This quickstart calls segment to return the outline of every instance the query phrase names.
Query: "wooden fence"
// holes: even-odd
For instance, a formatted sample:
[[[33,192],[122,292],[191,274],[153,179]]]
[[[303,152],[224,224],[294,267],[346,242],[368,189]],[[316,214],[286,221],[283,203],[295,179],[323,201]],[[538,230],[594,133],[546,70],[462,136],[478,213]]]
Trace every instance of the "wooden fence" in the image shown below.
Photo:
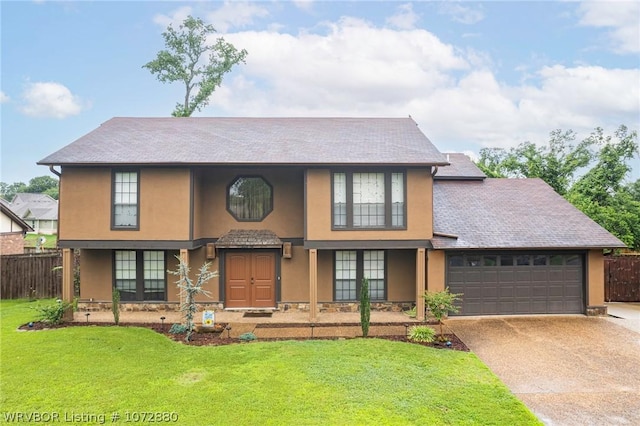
[[[61,270],[54,270],[55,267],[62,265],[61,253],[55,253],[15,255],[0,256],[0,298],[5,299],[30,298],[46,298],[61,297],[62,291],[62,275]]]
[[[605,301],[610,302],[640,302],[640,256],[612,256],[605,258]]]

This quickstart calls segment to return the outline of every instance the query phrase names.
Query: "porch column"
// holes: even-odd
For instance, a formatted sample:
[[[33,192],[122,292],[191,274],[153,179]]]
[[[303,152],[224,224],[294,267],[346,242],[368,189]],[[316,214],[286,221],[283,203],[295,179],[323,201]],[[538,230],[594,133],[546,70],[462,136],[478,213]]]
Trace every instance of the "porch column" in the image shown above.
[[[423,322],[425,318],[425,303],[423,297],[425,291],[426,275],[426,248],[418,248],[416,252],[416,319]]]
[[[189,264],[189,253],[188,249],[180,249],[180,258],[183,263],[188,266]],[[179,294],[180,301],[180,305],[181,307],[184,301],[184,294],[181,290]],[[183,278],[182,276],[179,278]]]
[[[74,267],[73,250],[66,248],[62,250],[62,300],[67,303],[71,304],[73,302],[74,294]],[[63,319],[66,321],[73,321],[73,308],[70,307],[65,313]]]
[[[314,323],[317,319],[317,253],[317,249],[309,249],[309,286],[309,321]]]

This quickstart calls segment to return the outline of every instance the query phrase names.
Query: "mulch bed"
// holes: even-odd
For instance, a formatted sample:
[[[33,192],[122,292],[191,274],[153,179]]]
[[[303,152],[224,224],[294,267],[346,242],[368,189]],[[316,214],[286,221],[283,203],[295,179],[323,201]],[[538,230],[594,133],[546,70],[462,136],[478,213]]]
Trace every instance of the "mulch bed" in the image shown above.
[[[148,328],[175,341],[194,346],[217,346],[251,342],[242,342],[237,338],[229,338],[227,331],[215,332],[193,333],[190,341],[186,343],[184,334],[172,334],[168,332],[172,324],[144,323],[120,323],[120,326],[126,326]],[[422,343],[413,341],[402,335],[374,336],[368,337],[393,341],[410,343],[440,349],[445,349],[469,352],[467,346],[454,334],[445,334],[446,339],[452,344],[448,347],[445,342]],[[116,326],[111,323],[85,322],[76,322],[53,325],[41,322],[33,322],[17,328],[22,331],[31,331],[53,329],[68,327],[97,326]],[[270,324],[258,324],[256,328],[287,328],[310,327],[305,323],[291,324]],[[317,323],[315,327],[359,326],[359,324],[346,323]],[[307,338],[297,338],[288,337],[284,338],[260,338],[255,341],[311,340]],[[317,337],[312,340],[345,340],[351,338],[339,337]],[[400,326],[404,324],[392,323],[376,323],[370,325],[375,326],[385,325],[390,326]]]

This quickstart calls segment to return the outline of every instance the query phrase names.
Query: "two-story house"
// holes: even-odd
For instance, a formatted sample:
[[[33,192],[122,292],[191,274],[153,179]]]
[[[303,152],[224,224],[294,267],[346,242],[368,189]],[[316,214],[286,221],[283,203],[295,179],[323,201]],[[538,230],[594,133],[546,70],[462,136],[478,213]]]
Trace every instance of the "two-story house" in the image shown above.
[[[178,255],[189,262],[194,271],[207,260],[220,275],[207,285],[212,297],[199,300],[216,309],[308,309],[311,322],[325,310],[356,310],[362,278],[368,277],[373,308],[398,310],[416,304],[419,318],[424,317],[423,291],[450,287],[465,294],[462,314],[601,312],[604,294],[602,249],[624,245],[565,201],[540,180],[487,179],[465,156],[441,154],[410,118],[115,118],[39,162],[60,174],[59,245],[63,248],[64,298],[72,298],[71,249],[81,249],[81,303],[87,306],[109,304],[113,287],[120,291],[122,301],[144,310],[154,304],[166,309],[177,308],[180,297],[169,270],[176,270]]]

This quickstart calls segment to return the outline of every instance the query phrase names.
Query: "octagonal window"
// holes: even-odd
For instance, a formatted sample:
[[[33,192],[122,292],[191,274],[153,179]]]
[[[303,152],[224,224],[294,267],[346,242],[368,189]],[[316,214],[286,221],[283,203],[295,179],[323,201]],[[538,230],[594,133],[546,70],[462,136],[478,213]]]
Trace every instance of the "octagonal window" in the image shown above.
[[[227,192],[227,209],[238,221],[261,221],[273,210],[273,191],[271,185],[261,177],[257,176],[240,176],[233,180],[229,186]]]

